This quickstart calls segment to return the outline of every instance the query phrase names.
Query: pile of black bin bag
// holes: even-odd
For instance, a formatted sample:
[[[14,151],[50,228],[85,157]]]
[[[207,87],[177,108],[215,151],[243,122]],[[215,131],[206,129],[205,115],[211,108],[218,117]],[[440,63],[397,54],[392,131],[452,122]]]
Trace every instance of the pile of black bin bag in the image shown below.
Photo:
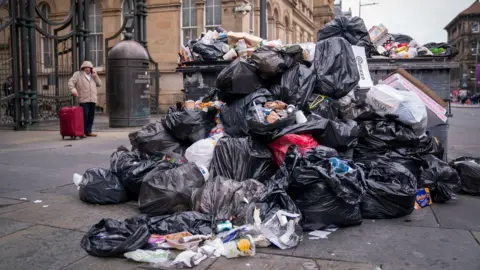
[[[96,256],[121,256],[125,252],[148,247],[147,241],[151,233],[165,234],[185,231],[207,234],[219,222],[230,218],[236,226],[253,222],[253,210],[259,209],[262,220],[268,219],[279,210],[301,214],[301,223],[304,230],[317,230],[331,225],[346,226],[360,224],[364,218],[380,219],[402,217],[413,212],[417,188],[429,187],[434,202],[442,203],[451,199],[460,188],[472,194],[479,194],[479,160],[470,158],[455,160],[449,165],[443,161],[444,148],[431,136],[417,137],[411,128],[391,118],[379,117],[356,93],[359,77],[351,45],[364,46],[368,55],[373,51],[366,27],[360,18],[338,17],[319,31],[313,63],[304,61],[302,48],[296,45],[283,49],[264,47],[257,49],[251,59],[236,59],[218,75],[216,92],[210,94],[225,102],[219,117],[225,129],[225,136],[218,140],[209,169],[210,178],[206,180],[198,167],[183,157],[186,149],[197,141],[207,138],[215,123],[216,110],[203,111],[171,109],[163,121],[150,124],[129,135],[131,148],[120,147],[112,154],[109,169],[91,169],[86,172],[80,185],[80,198],[86,202],[98,204],[113,204],[137,199],[140,211],[146,215],[121,221],[106,219],[95,225],[82,239],[82,247],[89,253]],[[277,100],[281,100],[302,110],[309,121],[297,125],[294,118],[288,117],[272,124],[260,124],[253,121],[249,109],[254,105]],[[286,136],[293,138],[308,138],[317,142],[318,146],[304,149],[300,141],[287,146],[283,162],[275,163],[272,152],[272,143]],[[332,159],[344,161],[349,171],[338,172],[332,164]],[[310,106],[320,95],[324,97],[317,106]]]

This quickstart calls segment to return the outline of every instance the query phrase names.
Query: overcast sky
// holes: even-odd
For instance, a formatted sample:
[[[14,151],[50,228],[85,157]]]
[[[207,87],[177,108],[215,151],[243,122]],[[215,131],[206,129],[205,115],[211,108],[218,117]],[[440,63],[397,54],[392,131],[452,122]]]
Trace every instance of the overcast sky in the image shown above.
[[[400,33],[408,35],[417,40],[420,44],[424,44],[428,42],[446,42],[447,38],[447,34],[444,28],[456,15],[470,6],[475,0],[361,0],[363,5],[376,2],[380,4],[376,5],[362,7],[362,16],[368,28],[381,23],[387,27],[390,33]],[[347,10],[351,7],[353,16],[358,16],[359,0],[343,0],[343,10]]]

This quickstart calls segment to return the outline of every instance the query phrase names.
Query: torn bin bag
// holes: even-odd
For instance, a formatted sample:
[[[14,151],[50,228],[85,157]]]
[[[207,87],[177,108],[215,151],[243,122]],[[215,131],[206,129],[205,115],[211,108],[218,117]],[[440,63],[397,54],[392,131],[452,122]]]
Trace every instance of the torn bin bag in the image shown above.
[[[360,79],[359,72],[356,66],[355,57],[350,44],[345,39],[338,37],[334,37],[329,39],[320,41],[317,43],[314,63],[316,75],[316,80],[314,92],[319,94],[338,99],[343,97],[356,87]]]
[[[160,215],[191,210],[191,196],[194,189],[202,187],[205,181],[203,175],[195,163],[188,163],[169,170],[162,170],[162,168],[156,168],[146,176],[140,190],[139,199],[139,207],[140,211],[152,216]]]
[[[201,234],[206,235],[212,233],[212,229],[211,216],[193,211],[186,211],[184,212],[180,212],[167,215],[149,217],[145,215],[134,217],[124,221],[130,224],[147,225],[150,232],[154,234],[166,235],[169,234],[187,231],[194,235]]]
[[[329,158],[323,155],[328,152],[323,150],[317,151],[313,148],[312,150],[306,152],[299,165],[294,169],[290,186],[288,192],[298,207],[302,211],[303,219],[303,228],[306,230],[313,230],[320,229],[329,225],[344,226],[357,224],[361,223],[362,219],[359,203],[364,193],[364,172],[352,162],[347,162],[348,171],[341,173],[336,172]]]
[[[142,248],[148,241],[151,235],[146,224],[130,224],[126,222],[122,222],[111,219],[102,219],[100,222],[91,227],[89,231],[84,235],[81,241],[81,247],[89,254],[93,256],[104,257],[123,257],[123,254],[127,252]]]
[[[326,24],[323,28],[318,31],[317,37],[317,41],[325,40],[334,37],[341,37],[347,40],[351,45],[355,45],[359,46],[364,47],[367,55],[369,57],[372,47],[373,47],[368,30],[363,20],[359,17],[354,17],[350,18],[343,16],[336,16],[333,20]]]
[[[219,99],[227,103],[230,103],[261,88],[262,88],[262,81],[258,74],[257,67],[252,63],[242,58],[238,58],[222,70],[219,74],[216,81],[216,86],[219,90],[217,94]]]
[[[362,215],[364,218],[381,219],[402,217],[411,213],[414,209],[414,205],[416,196],[417,178],[404,166],[393,159],[389,159],[385,157],[377,157],[376,159],[356,164],[365,169],[367,179],[366,182],[366,193],[361,202]]]
[[[263,79],[268,79],[273,78],[282,73],[288,68],[285,62],[283,55],[283,51],[274,47],[263,46],[257,49],[252,55],[251,60],[255,63],[258,68],[260,75]]]
[[[278,120],[273,123],[258,122],[250,110],[247,115],[247,122],[249,133],[253,139],[266,142],[270,142],[272,137],[277,131],[292,125],[295,124],[296,120],[294,115],[289,115],[284,118]]]
[[[187,110],[179,112],[175,112],[168,114],[165,120],[164,125],[167,131],[173,136],[179,140],[185,142],[194,143],[197,141],[207,138],[210,132],[216,124],[214,120],[214,112],[195,111],[191,110]]]
[[[427,187],[429,188],[431,197],[433,202],[438,203],[442,203],[447,201],[454,197],[454,192],[458,192],[460,189],[460,178],[456,170],[443,161],[439,159],[433,155],[427,155],[422,158],[428,163],[428,168],[424,169],[419,179],[418,188]]]
[[[239,99],[228,105],[223,106],[220,112],[220,119],[224,127],[227,134],[233,137],[240,137],[249,135],[249,129],[247,121],[247,117],[249,109],[256,104],[262,104],[272,99],[272,94],[266,89],[260,89],[240,99]]]
[[[152,155],[160,156],[167,152],[172,152],[182,154],[185,152],[185,147],[181,146],[181,145],[173,136],[168,133],[160,122],[151,123],[141,128],[141,130],[130,133],[129,136],[130,142],[134,148],[139,150],[140,152]]]
[[[133,199],[138,197],[142,181],[147,174],[156,167],[160,166],[168,168],[172,168],[174,164],[156,159],[140,153],[137,151],[130,151],[121,145],[110,157],[110,166],[111,170],[118,178],[127,191],[129,196]]]
[[[471,195],[475,195],[480,196],[480,158],[474,157],[461,157],[451,161],[450,164],[453,168],[455,168],[459,175],[461,180],[461,189],[462,191]]]
[[[79,196],[82,201],[94,204],[116,204],[125,202],[128,200],[127,193],[117,177],[109,170],[98,168],[91,168],[86,171],[79,186]]]
[[[202,42],[198,42],[193,45],[192,51],[199,54],[205,62],[206,61],[215,61],[226,53],[222,50],[226,43],[216,41],[212,44],[206,44]]]
[[[241,138],[236,138],[222,137],[217,143],[214,152],[210,168],[210,176],[212,177],[221,176],[241,182],[247,179],[254,179],[261,182],[271,177],[275,172],[277,168],[273,160],[271,151],[264,145],[247,137]]]
[[[264,192],[264,185],[257,181],[252,179],[249,179],[242,182],[238,182],[221,176],[218,176],[208,181],[202,188],[195,191],[193,198],[194,210],[204,214],[212,215],[212,222],[216,223],[220,221],[228,220],[232,220],[233,224],[238,225],[245,225],[245,215],[249,203],[254,202],[260,198]]]
[[[288,104],[293,104],[298,108],[302,109],[306,106],[311,95],[313,91],[314,86],[316,77],[314,72],[309,68],[302,64],[297,64],[286,71],[281,77],[280,83],[272,86],[270,90],[275,97],[280,100]]]

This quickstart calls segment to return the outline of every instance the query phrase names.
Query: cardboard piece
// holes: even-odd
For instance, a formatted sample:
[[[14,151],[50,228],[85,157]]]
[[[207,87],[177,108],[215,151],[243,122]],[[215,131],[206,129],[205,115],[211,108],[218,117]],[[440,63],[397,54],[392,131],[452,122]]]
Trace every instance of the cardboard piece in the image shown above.
[[[368,88],[373,87],[373,83],[368,66],[367,59],[364,47],[356,46],[353,45],[352,48],[355,58],[356,65],[359,72],[360,78],[358,85],[361,88]]]
[[[443,100],[425,85],[416,79],[403,69],[399,69],[384,80],[383,82],[388,85],[396,89],[403,90],[407,90],[415,93],[420,98],[427,108],[428,120],[427,128],[435,126],[446,123],[447,119],[445,106],[447,105]],[[412,82],[411,78],[417,80]],[[404,76],[405,73],[409,76]],[[441,101],[441,105],[438,101],[437,100]]]

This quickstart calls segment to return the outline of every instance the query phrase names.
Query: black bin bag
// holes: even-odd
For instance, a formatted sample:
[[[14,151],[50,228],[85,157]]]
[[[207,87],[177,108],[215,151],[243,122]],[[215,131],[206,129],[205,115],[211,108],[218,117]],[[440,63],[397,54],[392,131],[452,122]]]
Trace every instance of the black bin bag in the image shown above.
[[[215,113],[212,109],[207,112],[194,110],[184,110],[186,111],[174,112],[167,115],[165,120],[164,125],[167,131],[173,136],[179,140],[191,144],[203,139],[207,138],[210,132],[215,126],[216,124],[214,120]]]
[[[173,164],[166,161],[159,160],[158,157],[143,154],[138,151],[129,151],[126,147],[120,146],[117,151],[113,152],[110,158],[110,169],[118,178],[127,191],[128,195],[132,200],[137,198],[144,178],[150,171],[159,166],[165,169],[172,168]]]
[[[454,197],[454,192],[458,192],[460,188],[460,178],[456,170],[451,167],[446,163],[434,155],[430,154],[423,157],[429,166],[423,170],[420,177],[418,181],[418,188],[427,187],[429,188],[431,197],[433,202],[438,203],[442,203],[448,201]]]
[[[359,167],[363,168],[366,173],[366,193],[361,202],[361,209],[363,218],[380,219],[396,218],[408,215],[414,210],[414,205],[416,196],[417,178],[406,167],[392,159],[380,156],[369,161],[364,160],[363,163],[356,163]]]
[[[166,131],[161,122],[154,122],[156,123],[151,123],[141,128],[141,130],[130,133],[129,136],[130,142],[134,149],[138,149],[140,152],[155,156],[160,156],[166,152],[172,152],[180,154],[184,154],[186,148],[181,145],[175,138]]]
[[[458,173],[460,177],[461,183],[461,191],[468,194],[473,195],[480,196],[480,158],[476,157],[461,157],[451,161],[450,164],[453,168],[455,168]]]
[[[359,17],[353,17],[349,18],[344,16],[336,16],[333,20],[326,24],[323,28],[318,31],[317,36],[317,41],[325,40],[334,37],[341,37],[347,40],[351,45],[355,45],[365,47],[367,57],[369,57],[370,53],[374,47],[371,41],[369,33],[363,20]]]
[[[249,127],[247,121],[247,116],[250,108],[256,104],[262,104],[272,99],[272,94],[266,89],[262,88],[242,98],[235,101],[228,105],[223,106],[220,112],[220,119],[224,127],[227,134],[233,137],[240,137],[249,135]]]
[[[242,58],[238,58],[227,66],[219,73],[216,81],[216,85],[219,90],[217,94],[218,98],[228,104],[261,88],[263,84],[261,78],[259,77],[257,67],[251,62]]]
[[[145,178],[141,187],[138,201],[140,211],[151,216],[162,215],[171,213],[187,211],[192,209],[191,202],[191,198],[193,190],[202,187],[205,182],[204,178],[201,172],[194,163],[187,163],[172,169],[166,170],[162,170],[162,168],[156,168],[149,173]]]
[[[138,225],[146,225],[151,233],[163,235],[187,231],[195,235],[200,234],[206,235],[212,233],[212,229],[211,216],[193,211],[187,211],[183,212],[179,212],[167,215],[149,217],[149,216],[144,215],[127,219],[125,222]]]
[[[212,222],[215,223],[226,220],[232,220],[233,224],[238,225],[244,225],[246,218],[246,212],[248,208],[248,204],[256,201],[264,194],[264,185],[257,181],[252,179],[248,179],[242,182],[240,182],[223,177],[218,176],[213,178],[212,178],[201,188],[195,191],[193,197],[194,211],[196,211],[207,214],[212,216]]]
[[[238,138],[222,137],[217,143],[214,150],[212,161],[210,167],[210,177],[222,176],[240,182],[249,179],[254,179],[260,182],[262,182],[270,178],[275,172],[277,168],[273,159],[272,153],[263,143],[253,140],[248,137]]]
[[[259,210],[261,220],[268,220],[280,210],[286,211],[290,213],[301,214],[301,212],[287,192],[290,183],[293,170],[300,162],[301,154],[296,146],[291,146],[287,151],[285,158],[281,166],[277,171],[274,176],[264,182],[265,187],[265,191],[259,200],[250,204],[247,210],[246,220],[248,224],[255,224],[254,215],[255,208]]]
[[[309,68],[302,64],[296,64],[291,68],[284,72],[280,79],[280,83],[273,85],[270,89],[275,98],[289,104],[295,105],[301,109],[305,108],[312,93],[315,83],[316,76],[312,69]]]
[[[314,148],[306,152],[299,165],[293,170],[292,179],[288,192],[302,213],[303,221],[303,228],[306,230],[314,230],[323,228],[330,225],[345,226],[359,224],[362,222],[362,217],[359,204],[365,192],[364,185],[365,180],[363,171],[352,162],[348,162],[348,166],[352,169],[348,172],[344,173],[336,173],[329,159],[331,154],[335,154],[335,150],[326,151],[324,146],[318,149]]]
[[[79,195],[80,199],[85,202],[95,204],[116,204],[126,202],[128,198],[126,191],[120,182],[116,175],[115,175],[109,170],[98,168],[91,168],[86,171],[80,184]]]
[[[316,77],[314,92],[320,94],[337,99],[344,97],[346,95],[357,86],[360,78],[358,70],[356,66],[355,57],[350,44],[344,39],[340,37],[333,37],[331,38],[317,42],[314,62]]]
[[[100,222],[91,227],[91,229],[85,234],[81,240],[81,246],[89,255],[100,257],[123,257],[124,253],[136,250],[141,248],[147,244],[151,235],[146,224],[131,224],[126,222],[122,222],[111,219],[102,219]]]
[[[280,119],[273,123],[263,123],[256,121],[253,115],[253,111],[249,111],[247,115],[247,122],[249,133],[253,139],[261,141],[268,143],[276,132],[294,124],[295,124],[296,120],[294,115],[288,115],[287,117]]]
[[[212,44],[205,44],[201,42],[194,43],[193,48],[192,47],[193,52],[197,53],[201,56],[203,60],[208,61],[216,61],[216,60],[224,55],[223,47],[226,43],[216,41]]]
[[[251,59],[256,65],[258,69],[259,73],[262,78],[267,80],[275,77],[280,74],[284,72],[288,67],[285,62],[284,56],[284,51],[273,47],[264,46],[259,48],[252,54]]]

